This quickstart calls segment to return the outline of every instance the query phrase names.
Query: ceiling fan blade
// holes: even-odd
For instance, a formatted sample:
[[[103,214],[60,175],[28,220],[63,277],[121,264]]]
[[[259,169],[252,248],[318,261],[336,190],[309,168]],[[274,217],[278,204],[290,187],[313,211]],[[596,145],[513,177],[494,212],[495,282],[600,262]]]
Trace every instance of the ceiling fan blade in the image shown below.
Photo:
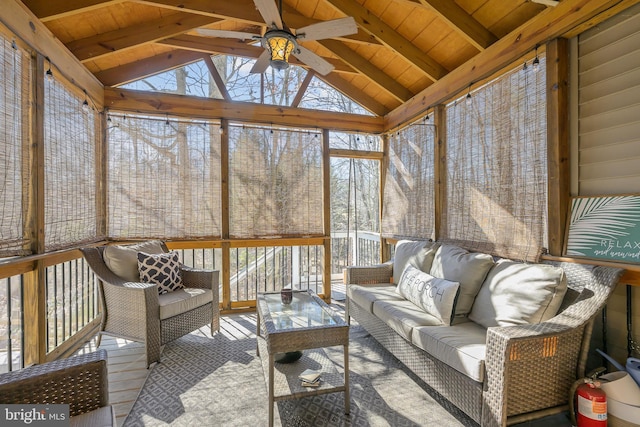
[[[269,51],[265,50],[258,58],[250,71],[250,73],[255,74],[263,73],[268,67],[270,64],[270,55]]]
[[[296,37],[302,40],[318,40],[326,38],[340,37],[357,33],[358,30],[356,22],[352,16],[328,21],[321,22],[300,28],[296,32]]]
[[[274,25],[279,29],[283,28],[282,20],[277,6],[275,0],[254,0],[255,5],[260,14],[263,18],[266,24],[270,27]]]
[[[324,59],[313,52],[299,45],[298,50],[294,52],[294,55],[301,61],[309,66],[321,75],[325,75],[332,71],[335,67],[330,63]]]
[[[210,37],[233,38],[244,40],[257,39],[261,38],[261,36],[257,34],[249,33],[245,32],[224,30],[208,29],[197,29],[194,31],[201,35]]]
[[[544,5],[553,7],[558,5],[559,1],[557,0],[530,0],[534,3],[542,4]]]

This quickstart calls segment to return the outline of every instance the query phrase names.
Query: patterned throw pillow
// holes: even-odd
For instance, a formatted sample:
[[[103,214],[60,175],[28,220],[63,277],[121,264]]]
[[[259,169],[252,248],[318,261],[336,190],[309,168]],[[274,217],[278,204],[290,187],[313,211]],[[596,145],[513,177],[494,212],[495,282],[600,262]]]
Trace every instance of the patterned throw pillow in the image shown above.
[[[182,279],[178,253],[174,251],[173,252],[158,254],[149,254],[142,252],[138,252],[137,256],[138,260],[138,265],[141,281],[144,283],[153,283],[157,285],[159,294],[163,294],[184,288]]]
[[[453,319],[456,303],[458,297],[460,284],[457,282],[452,282],[444,279],[436,278],[410,265],[408,265],[405,269],[396,290],[403,297],[422,309],[426,312],[440,320],[443,325],[450,326]]]

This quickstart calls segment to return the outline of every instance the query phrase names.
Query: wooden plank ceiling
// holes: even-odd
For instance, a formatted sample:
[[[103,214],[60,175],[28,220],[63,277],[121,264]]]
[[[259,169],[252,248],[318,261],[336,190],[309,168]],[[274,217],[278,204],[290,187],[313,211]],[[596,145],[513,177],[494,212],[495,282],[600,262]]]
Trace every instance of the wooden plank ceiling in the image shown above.
[[[292,30],[320,21],[352,16],[358,24],[358,33],[348,37],[301,42],[303,46],[323,57],[336,67],[326,76],[317,76],[377,115],[384,115],[397,108],[551,6],[524,0],[282,0],[283,20]],[[62,1],[40,0],[22,0],[25,4],[105,86],[115,86],[187,63],[202,59],[205,54],[227,54],[258,58],[264,49],[236,39],[205,37],[193,30],[198,28],[221,29],[259,33],[265,31],[265,23],[252,0],[70,0]]]

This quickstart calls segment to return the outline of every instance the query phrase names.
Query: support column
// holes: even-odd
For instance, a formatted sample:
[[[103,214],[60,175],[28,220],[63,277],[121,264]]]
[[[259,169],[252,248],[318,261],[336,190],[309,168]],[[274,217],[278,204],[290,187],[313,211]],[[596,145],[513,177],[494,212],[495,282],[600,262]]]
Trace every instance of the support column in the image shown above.
[[[434,240],[440,240],[445,233],[447,216],[446,207],[447,164],[446,153],[446,107],[442,104],[438,104],[434,110],[434,121],[436,128],[434,154],[434,183],[435,187],[434,192]]]
[[[568,99],[569,93],[568,83],[569,77],[568,63],[569,59],[567,39],[557,38],[546,44],[547,124],[548,185],[548,248],[551,255],[561,256],[563,251],[568,210],[570,181]]]
[[[323,280],[324,300],[329,304],[331,300],[331,270],[332,266],[331,243],[331,205],[330,201],[331,197],[330,184],[330,159],[329,140],[330,134],[328,129],[323,129],[322,134],[322,183],[323,205],[323,231],[324,237],[323,264],[322,268],[323,274]]]
[[[223,241],[221,245],[222,257],[221,275],[222,287],[222,306],[223,310],[227,310],[231,309],[230,283],[230,245],[229,241],[230,235],[230,215],[229,211],[230,207],[229,180],[229,121],[225,119],[221,119],[221,143],[220,147],[221,151],[221,173],[220,177],[221,181],[221,237]]]
[[[45,199],[44,190],[44,163],[44,57],[39,53],[35,59],[33,117],[33,126],[30,138],[30,147],[25,151],[29,157],[28,179],[29,193],[28,207],[25,220],[25,232],[30,238],[31,243],[30,249],[33,254],[43,254],[45,249],[44,230]],[[47,316],[46,301],[45,267],[42,260],[35,262],[35,269],[24,275],[24,292],[23,299],[27,302],[24,306],[24,364],[28,365],[45,362],[47,350],[46,335],[46,320]]]
[[[385,133],[382,137],[382,141],[383,159],[379,162],[380,166],[380,170],[379,177],[380,175],[379,190],[379,208],[380,216],[379,221],[380,227],[379,232],[382,233],[383,208],[384,204],[384,188],[389,162],[389,135]],[[380,237],[380,262],[386,262],[391,258],[389,246],[385,238]]]

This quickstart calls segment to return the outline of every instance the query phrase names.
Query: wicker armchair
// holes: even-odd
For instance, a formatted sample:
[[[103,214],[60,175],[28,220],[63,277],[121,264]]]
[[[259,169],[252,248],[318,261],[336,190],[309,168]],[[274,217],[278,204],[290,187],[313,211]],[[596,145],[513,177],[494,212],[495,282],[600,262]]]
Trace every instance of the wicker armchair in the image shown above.
[[[215,270],[201,270],[182,266],[182,278],[186,291],[194,288],[212,290],[212,300],[204,305],[191,307],[183,301],[172,300],[171,293],[159,295],[155,284],[129,282],[114,274],[106,265],[103,258],[104,247],[80,249],[85,259],[98,278],[102,313],[100,334],[106,334],[145,343],[147,367],[160,360],[161,346],[210,323],[212,334],[219,330],[219,272]],[[161,318],[161,307],[169,304],[180,307],[179,314],[166,318]],[[168,252],[166,245],[162,243],[163,249]]]
[[[116,426],[116,420],[113,408],[108,402],[107,352],[103,348],[98,351],[29,367],[18,371],[0,374],[0,404],[69,404],[69,412],[72,426]]]

